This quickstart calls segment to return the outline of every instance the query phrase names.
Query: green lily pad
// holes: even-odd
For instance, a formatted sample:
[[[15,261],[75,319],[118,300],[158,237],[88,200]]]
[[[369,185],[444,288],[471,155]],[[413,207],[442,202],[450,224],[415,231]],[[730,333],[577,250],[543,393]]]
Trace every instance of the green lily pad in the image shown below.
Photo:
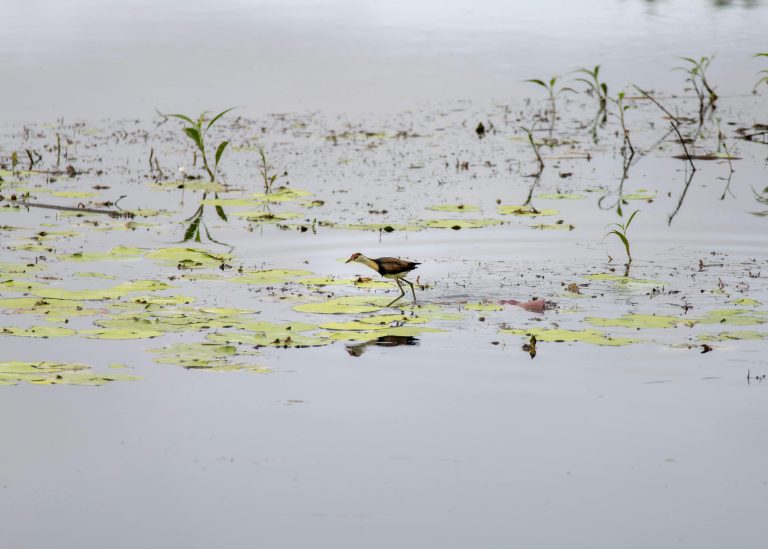
[[[12,327],[0,327],[0,335],[9,335],[19,337],[34,337],[41,338],[64,337],[75,335],[76,331],[70,329],[53,326],[33,326],[25,328],[16,327],[10,326]]]
[[[33,289],[31,293],[36,296],[48,299],[77,300],[97,300],[114,299],[126,296],[131,293],[149,291],[156,291],[165,289],[171,287],[164,282],[149,280],[136,280],[138,281],[126,282],[113,287],[95,290],[70,290],[61,288],[43,287]]]
[[[384,329],[363,331],[336,331],[324,333],[320,331],[319,336],[328,338],[335,341],[352,341],[359,342],[370,341],[387,336],[416,337],[426,333],[436,333],[445,332],[445,330],[434,328],[418,326],[401,326],[399,327],[392,327]]]
[[[603,332],[589,329],[581,330],[573,330],[554,328],[550,329],[546,328],[530,328],[528,329],[503,329],[499,333],[528,336],[534,335],[539,341],[556,342],[581,342],[605,346],[620,346],[632,344],[639,340],[627,338],[614,338]]]
[[[286,333],[282,334],[268,333],[219,332],[206,335],[209,341],[217,343],[239,343],[264,347],[298,348],[323,346],[331,342],[326,338],[305,335],[300,333]]]
[[[543,194],[536,195],[537,199],[562,200],[576,200],[582,199],[586,198],[582,195],[570,193],[545,193]]]
[[[10,362],[0,362],[0,385],[14,385],[20,382],[45,385],[63,384],[76,385],[103,385],[112,381],[133,381],[141,378],[118,374],[101,374],[90,371],[87,365],[75,363],[45,362],[28,362],[12,361]]]
[[[61,260],[88,262],[105,261],[135,259],[144,255],[147,251],[137,248],[118,246],[106,252],[78,252],[71,254],[63,255],[59,257]]]
[[[533,229],[544,230],[566,230],[570,231],[575,229],[576,227],[573,225],[562,223],[560,224],[543,224],[533,225],[529,226]]]
[[[643,189],[636,191],[638,192],[622,195],[621,198],[626,201],[641,200],[646,200],[644,201],[653,200],[656,196],[658,191],[650,191]]]
[[[142,330],[112,329],[108,328],[106,329],[84,330],[78,333],[90,339],[120,340],[143,339],[148,339],[163,336],[165,332],[153,330]]]
[[[272,369],[250,364],[233,362],[234,358],[241,354],[236,346],[215,343],[199,342],[197,343],[177,343],[158,349],[154,349],[150,351],[162,355],[156,359],[156,363],[177,365],[189,369],[212,371],[246,371],[254,373],[270,373]]]
[[[429,220],[423,221],[423,225],[428,228],[450,229],[454,230],[480,228],[502,224],[504,221],[497,219],[438,219],[436,220]]]
[[[748,298],[740,298],[733,301],[733,303],[737,305],[752,306],[758,306],[762,304],[762,303],[754,299]]]
[[[541,216],[549,216],[556,215],[560,212],[555,209],[539,209],[529,205],[503,205],[498,207],[498,213],[505,215],[528,216],[528,217]]]
[[[202,180],[183,180],[179,181],[165,181],[152,184],[152,189],[159,190],[167,190],[184,189],[194,191],[223,192],[227,190],[223,185],[214,182],[210,182]]]
[[[239,212],[232,214],[237,217],[242,217],[252,222],[278,222],[302,217],[302,214],[291,212],[277,212],[277,213],[261,211],[248,211],[246,212]]]
[[[436,211],[442,211],[464,213],[476,212],[480,212],[481,210],[479,206],[469,204],[465,204],[442,204],[427,206],[426,209]]]
[[[768,317],[755,316],[756,312],[742,309],[725,309],[709,311],[704,317],[697,319],[698,324],[723,324],[739,326],[761,325],[768,322]]]
[[[106,279],[113,280],[118,278],[117,276],[94,272],[78,272],[73,275],[81,278],[93,278]]]
[[[734,331],[732,332],[722,332],[715,334],[700,334],[697,338],[701,341],[719,341],[742,340],[755,340],[768,339],[768,333],[764,333],[753,331]]]
[[[231,282],[260,285],[268,285],[289,282],[294,282],[296,277],[311,275],[312,271],[301,270],[279,269],[268,269],[270,270],[249,271],[245,271],[240,275],[231,279]]]
[[[656,286],[669,284],[668,282],[653,280],[640,279],[607,273],[602,273],[600,274],[594,274],[585,276],[586,279],[593,280],[616,282],[616,283],[624,285],[651,285]]]
[[[307,191],[292,189],[285,187],[280,187],[268,194],[264,193],[260,193],[249,195],[254,199],[261,202],[268,202],[272,203],[294,201],[313,194]]]
[[[148,252],[145,257],[153,260],[189,269],[213,268],[217,268],[232,259],[232,255],[228,253],[214,253],[203,249],[191,248],[171,247],[173,248],[163,248]]]
[[[680,317],[656,315],[626,314],[618,318],[612,318],[590,317],[585,318],[585,322],[597,327],[624,327],[634,329],[643,328],[670,328],[690,321]]]
[[[293,306],[293,310],[300,312],[324,314],[355,314],[380,311],[388,303],[392,301],[392,298],[379,298],[363,296],[349,296],[326,300],[325,302],[301,304]]]

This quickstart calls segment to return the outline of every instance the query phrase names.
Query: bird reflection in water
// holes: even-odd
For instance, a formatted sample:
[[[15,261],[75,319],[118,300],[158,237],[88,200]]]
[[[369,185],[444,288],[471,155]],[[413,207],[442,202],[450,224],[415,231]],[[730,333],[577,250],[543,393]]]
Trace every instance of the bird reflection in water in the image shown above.
[[[361,356],[369,346],[394,347],[403,345],[414,346],[419,345],[419,339],[412,336],[405,336],[389,335],[387,336],[382,336],[376,339],[359,344],[346,346],[346,350],[349,355],[355,357]]]

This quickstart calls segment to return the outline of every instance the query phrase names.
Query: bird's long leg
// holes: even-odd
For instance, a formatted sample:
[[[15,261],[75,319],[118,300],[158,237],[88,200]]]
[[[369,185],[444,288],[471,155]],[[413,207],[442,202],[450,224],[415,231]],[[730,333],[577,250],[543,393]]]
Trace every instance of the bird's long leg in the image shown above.
[[[396,282],[401,292],[399,296],[389,303],[386,307],[389,307],[400,299],[405,295],[405,292],[400,282],[400,279],[395,279]]]
[[[416,298],[415,293],[414,284],[407,280],[403,278],[402,280],[408,284],[410,285],[412,291],[414,304],[416,302]]]

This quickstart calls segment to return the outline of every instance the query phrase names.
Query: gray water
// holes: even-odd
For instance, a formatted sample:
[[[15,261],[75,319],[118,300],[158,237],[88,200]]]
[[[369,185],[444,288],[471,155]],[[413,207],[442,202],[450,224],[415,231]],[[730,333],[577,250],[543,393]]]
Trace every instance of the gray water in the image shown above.
[[[709,75],[723,97],[696,145],[698,153],[715,151],[718,117],[737,156],[731,181],[726,161],[699,162],[691,186],[674,137],[651,149],[668,124],[647,101],[628,114],[638,149],[649,150],[631,169],[623,192],[656,191],[652,201],[630,201],[624,211],[642,210],[633,226],[634,277],[667,283],[656,297],[649,286],[619,286],[585,277],[621,268],[619,242],[603,238],[609,223],[627,220],[597,203],[603,193],[614,198],[622,170],[613,116],[595,146],[580,124],[594,115],[592,97],[563,97],[556,135],[577,140],[576,152],[591,151],[591,158],[558,158],[568,147],[543,149],[547,164],[535,193],[585,193],[586,199],[534,202],[561,210],[553,219],[505,219],[506,225],[472,230],[379,233],[326,228],[301,233],[233,218],[226,224],[207,212],[213,235],[234,245],[234,266],[309,269],[318,277],[373,274],[341,261],[355,251],[419,259],[422,280],[435,285],[418,293],[421,301],[466,316],[410,346],[368,347],[356,358],[340,343],[305,349],[262,348],[255,360],[273,373],[209,372],[156,363],[152,348],[203,337],[190,332],[130,341],[0,336],[0,360],[85,362],[103,373],[116,361],[143,380],[94,386],[0,385],[0,549],[389,547],[764,548],[768,493],[766,417],[768,383],[753,378],[768,373],[765,339],[716,341],[704,355],[697,334],[745,329],[766,334],[766,325],[612,331],[643,340],[627,347],[541,342],[535,360],[520,349],[527,337],[499,334],[503,326],[583,328],[582,315],[614,318],[630,312],[682,316],[681,305],[692,304],[691,316],[732,307],[738,297],[759,301],[748,309],[765,317],[768,294],[764,206],[752,191],[765,189],[765,145],[735,139],[733,128],[768,121],[765,95],[749,95],[762,63],[749,56],[767,48],[765,2],[491,2],[472,2],[190,2],[5,2],[1,6],[0,160],[26,147],[42,151],[49,167],[56,133],[72,138],[67,160],[83,173],[51,183],[41,174],[0,186],[0,195],[30,187],[34,199],[74,206],[79,200],[48,196],[52,188],[75,191],[106,185],[93,201],[122,199],[123,208],[168,210],[137,230],[99,231],[124,220],[67,217],[54,210],[0,208],[0,267],[45,259],[37,283],[72,289],[112,285],[124,279],[158,279],[174,283],[166,295],[192,295],[200,306],[248,308],[259,320],[328,322],[290,309],[294,304],[325,298],[295,284],[263,288],[181,278],[178,268],[141,259],[85,265],[58,260],[64,253],[107,250],[119,244],[150,249],[177,245],[202,193],[154,190],[146,164],[150,146],[167,172],[191,168],[191,148],[174,121],[162,124],[153,109],[190,113],[241,104],[213,133],[243,147],[258,137],[295,188],[306,189],[326,204],[301,215],[346,223],[420,220],[427,205],[444,202],[477,203],[492,217],[498,200],[520,205],[528,194],[534,160],[513,116],[545,108],[542,91],[520,81],[599,64],[614,93],[632,81],[654,90],[674,112],[696,112],[674,56],[718,54]],[[260,192],[253,151],[228,151],[222,177],[235,187]],[[539,315],[511,306],[495,312],[466,312],[465,302],[534,297],[557,300],[558,308]],[[328,140],[328,134],[372,130],[391,135],[404,128],[422,137]],[[50,243],[54,252],[23,248],[41,229],[79,233]],[[0,328],[43,323],[28,313],[5,310]],[[533,231],[529,225],[558,219],[574,224],[574,231]],[[492,121],[500,132],[478,141],[472,129],[478,121]],[[73,277],[84,269],[118,276],[114,282]],[[567,295],[562,285],[585,282],[584,295]],[[364,290],[330,287],[318,291],[348,295]],[[452,168],[456,158],[472,162],[466,173]],[[88,319],[72,318],[73,329],[92,328]],[[0,286],[0,299],[23,293]],[[221,253],[221,245],[186,243]],[[668,220],[685,191],[685,200],[673,221]],[[511,121],[497,103],[510,104]]]
[[[764,49],[768,6],[760,1],[731,2],[696,0],[653,1],[549,0],[534,2],[433,0],[380,2],[343,0],[278,2],[223,0],[219,2],[118,0],[113,2],[32,0],[2,2],[3,23],[0,27],[0,65],[4,79],[0,118],[16,122],[149,116],[155,110],[181,112],[241,106],[246,114],[314,110],[363,113],[401,111],[435,100],[508,98],[531,92],[524,79],[544,78],[601,63],[606,80],[616,89],[632,82],[666,92],[679,91],[682,74],[669,72],[682,56],[718,55],[710,74],[725,95],[749,93],[760,65],[749,57]]]

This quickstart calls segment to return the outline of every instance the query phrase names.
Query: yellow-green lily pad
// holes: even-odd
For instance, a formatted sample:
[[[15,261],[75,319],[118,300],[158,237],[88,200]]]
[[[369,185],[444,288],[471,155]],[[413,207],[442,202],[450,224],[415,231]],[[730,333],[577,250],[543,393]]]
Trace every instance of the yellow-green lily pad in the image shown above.
[[[170,248],[163,248],[151,251],[146,254],[147,258],[165,263],[174,265],[185,268],[216,268],[232,259],[232,255],[228,253],[215,253],[203,249],[193,248],[172,247]]]
[[[12,327],[0,327],[0,335],[9,335],[19,337],[34,337],[41,338],[64,337],[75,335],[76,331],[70,329],[53,326],[33,326],[24,328],[10,326]]]
[[[498,213],[505,215],[511,215],[532,217],[537,216],[549,216],[556,215],[560,212],[555,209],[539,209],[529,205],[503,205],[498,207]]]
[[[435,220],[427,220],[423,222],[423,225],[428,228],[450,229],[454,230],[480,228],[502,224],[504,221],[497,219],[437,219]]]
[[[232,282],[261,285],[268,284],[275,284],[289,282],[293,282],[295,278],[312,274],[311,271],[302,270],[280,269],[267,269],[269,270],[249,271],[245,271],[240,275],[231,279]]]
[[[91,371],[87,365],[76,363],[46,362],[31,362],[11,361],[9,362],[0,362],[0,385],[14,385],[20,382],[45,385],[61,384],[80,385],[102,385],[112,381],[133,381],[141,378],[118,374],[100,374]]]
[[[467,204],[440,204],[427,206],[426,209],[436,211],[442,211],[464,213],[477,212],[481,211],[480,207],[475,205]]]
[[[585,322],[597,327],[624,327],[634,329],[643,328],[670,328],[685,323],[692,323],[692,321],[679,317],[658,315],[626,314],[618,318],[612,318],[590,317],[585,318]]]
[[[555,328],[530,328],[526,329],[503,329],[499,333],[528,336],[534,335],[539,341],[556,342],[581,342],[605,346],[621,346],[639,342],[635,339],[625,338],[614,338],[603,332],[589,329],[581,330],[574,330]]]
[[[355,314],[379,311],[388,303],[393,299],[383,298],[378,298],[363,296],[349,296],[332,299],[323,302],[294,305],[293,310],[300,312],[326,314]]]

